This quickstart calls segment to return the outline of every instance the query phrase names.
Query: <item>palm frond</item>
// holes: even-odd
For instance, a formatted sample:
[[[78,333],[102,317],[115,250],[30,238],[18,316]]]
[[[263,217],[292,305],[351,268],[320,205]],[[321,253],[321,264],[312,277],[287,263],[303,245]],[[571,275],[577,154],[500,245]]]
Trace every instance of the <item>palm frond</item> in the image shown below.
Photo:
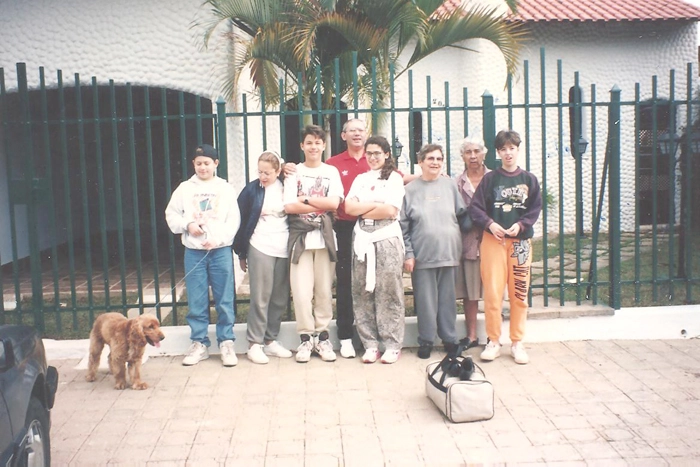
[[[514,74],[523,33],[515,24],[506,22],[495,8],[476,6],[467,11],[463,7],[455,8],[453,3],[445,5],[443,0],[206,0],[203,5],[208,8],[208,20],[197,23],[204,29],[203,39],[206,45],[213,36],[214,31],[224,23],[228,26],[225,34],[229,41],[232,75],[224,85],[231,97],[243,72],[248,69],[254,86],[265,90],[267,96],[279,95],[278,77],[285,74],[285,93],[303,90],[303,101],[332,105],[339,98],[350,101],[356,93],[364,101],[374,98],[383,103],[391,84],[390,66],[396,70],[395,78],[423,58],[445,47],[451,46],[471,50],[461,42],[471,39],[483,39],[494,43],[504,56],[509,74]],[[398,60],[407,47],[415,47],[405,68]],[[505,0],[512,12],[517,6],[517,0]],[[230,24],[234,24],[238,33],[230,33]],[[373,62],[376,70],[371,72]]]
[[[417,43],[413,54],[406,65],[408,69],[422,59],[442,48],[470,39],[483,39],[491,42],[499,48],[505,60],[508,74],[513,76],[517,70],[521,41],[524,36],[524,31],[518,25],[511,23],[506,23],[496,8],[477,6],[466,12],[460,9],[438,21],[430,21],[427,26],[425,36]]]

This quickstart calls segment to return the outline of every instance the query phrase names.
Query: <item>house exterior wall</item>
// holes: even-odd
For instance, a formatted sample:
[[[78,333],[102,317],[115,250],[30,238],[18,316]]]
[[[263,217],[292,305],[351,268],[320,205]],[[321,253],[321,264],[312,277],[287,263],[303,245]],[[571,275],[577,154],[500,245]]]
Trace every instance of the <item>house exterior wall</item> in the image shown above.
[[[687,86],[687,63],[693,63],[693,76],[697,75],[697,31],[694,23],[621,23],[581,24],[540,24],[529,28],[530,38],[526,44],[523,60],[529,61],[530,75],[530,103],[541,103],[540,48],[545,47],[546,102],[556,102],[558,97],[557,74],[557,60],[561,59],[563,101],[568,101],[568,89],[575,84],[574,73],[579,71],[579,84],[583,88],[584,102],[590,102],[592,91],[591,85],[595,85],[596,101],[609,102],[611,89],[616,86],[620,89],[622,102],[632,102],[635,98],[635,84],[639,83],[641,101],[653,97],[652,77],[657,76],[657,96],[664,99],[670,96],[670,71],[675,70],[675,99],[685,99]],[[633,105],[623,105],[621,128],[621,162],[622,230],[634,229],[635,184],[635,118]],[[547,112],[548,129],[543,151],[541,131],[536,128],[529,133],[532,169],[539,172],[546,160],[548,185],[558,190],[559,179],[558,172],[559,154],[556,109]],[[599,187],[602,176],[607,134],[607,107],[598,107],[595,127],[590,109],[583,109],[583,134],[589,141],[596,142],[595,147],[590,144],[583,163],[583,181],[592,179],[591,158],[592,151],[596,151],[596,178]],[[568,114],[565,109],[563,132],[563,183],[566,196],[564,207],[564,231],[575,230],[575,160],[570,156]],[[584,190],[584,227],[588,230],[592,227],[590,190]],[[522,79],[514,86],[514,101],[523,102],[524,91]],[[524,128],[522,112],[516,112],[514,127]],[[686,119],[684,109],[678,109],[677,120],[679,127]],[[607,229],[607,202],[603,207],[602,229]],[[540,113],[532,113],[531,118],[540,119]],[[558,213],[553,213],[553,221],[558,222]],[[501,92],[499,99],[507,98]]]

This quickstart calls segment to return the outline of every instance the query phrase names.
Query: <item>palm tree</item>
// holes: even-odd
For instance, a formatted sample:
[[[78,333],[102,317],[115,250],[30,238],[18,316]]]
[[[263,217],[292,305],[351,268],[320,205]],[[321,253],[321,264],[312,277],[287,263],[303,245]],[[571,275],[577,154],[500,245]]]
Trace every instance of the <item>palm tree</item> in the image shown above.
[[[459,0],[208,0],[203,4],[209,8],[209,21],[204,24],[204,44],[208,44],[219,25],[233,23],[236,27],[233,33],[227,32],[226,38],[232,42],[232,72],[227,78],[222,90],[230,101],[235,97],[237,82],[246,69],[256,89],[265,91],[266,102],[271,105],[278,104],[280,99],[286,100],[301,91],[304,109],[310,109],[315,96],[321,96],[321,109],[332,109],[336,99],[350,100],[356,89],[361,97],[369,97],[374,91],[380,103],[387,98],[391,79],[395,79],[425,57],[445,47],[459,47],[463,40],[482,38],[495,44],[503,54],[509,75],[515,74],[522,32],[513,22],[506,22],[497,8],[477,5],[465,8]],[[405,65],[398,61],[404,51],[412,53]],[[507,7],[514,12],[517,6],[517,0],[506,0]],[[280,94],[280,78],[285,83]]]

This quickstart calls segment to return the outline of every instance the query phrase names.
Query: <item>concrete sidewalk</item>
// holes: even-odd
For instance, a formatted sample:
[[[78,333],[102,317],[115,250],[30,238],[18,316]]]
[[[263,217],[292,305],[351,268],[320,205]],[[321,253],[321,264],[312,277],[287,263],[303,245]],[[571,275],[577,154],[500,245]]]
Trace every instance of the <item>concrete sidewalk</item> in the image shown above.
[[[84,382],[85,371],[75,369],[80,358],[52,359],[60,374],[60,385],[52,418],[52,465],[161,465],[312,466],[451,465],[503,463],[553,465],[697,465],[700,461],[700,340],[696,339],[545,342],[526,345],[532,361],[526,366],[515,365],[505,346],[502,357],[493,362],[481,365],[496,391],[495,417],[489,421],[465,424],[450,424],[424,395],[424,370],[428,361],[418,359],[414,350],[405,350],[398,363],[363,365],[359,358],[326,363],[315,357],[308,364],[298,364],[292,359],[274,359],[267,365],[252,365],[242,353],[237,367],[224,369],[216,355],[194,367],[182,367],[180,356],[151,357],[143,367],[142,376],[152,386],[144,391],[114,390],[112,377],[101,372],[96,383]],[[469,350],[476,357],[480,348]]]

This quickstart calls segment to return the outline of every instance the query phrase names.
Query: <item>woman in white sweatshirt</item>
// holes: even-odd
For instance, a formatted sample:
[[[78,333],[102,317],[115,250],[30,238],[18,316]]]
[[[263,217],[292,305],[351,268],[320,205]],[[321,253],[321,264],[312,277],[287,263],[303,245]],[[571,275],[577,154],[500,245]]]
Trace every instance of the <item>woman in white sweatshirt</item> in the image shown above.
[[[398,218],[403,201],[404,189],[402,177],[396,171],[389,144],[385,137],[373,136],[365,142],[365,154],[371,170],[356,177],[345,201],[345,212],[351,215],[358,216],[353,234],[352,291],[356,328],[365,348],[363,363],[373,363],[380,357],[379,346],[383,345],[385,350],[381,357],[382,363],[395,363],[399,357],[404,335],[405,317],[403,279],[404,244]]]
[[[209,286],[211,285],[217,316],[216,333],[223,365],[232,367],[238,363],[234,349],[235,293],[233,265],[232,242],[240,224],[240,216],[234,189],[227,181],[218,177],[215,172],[219,162],[217,149],[205,144],[196,148],[193,160],[195,175],[180,184],[173,193],[165,212],[168,225],[174,234],[182,234],[182,242],[185,247],[184,263],[189,312],[186,318],[191,330],[192,343],[183,360],[183,365],[194,365],[209,356],[207,348],[211,345],[208,335],[209,315]]]

